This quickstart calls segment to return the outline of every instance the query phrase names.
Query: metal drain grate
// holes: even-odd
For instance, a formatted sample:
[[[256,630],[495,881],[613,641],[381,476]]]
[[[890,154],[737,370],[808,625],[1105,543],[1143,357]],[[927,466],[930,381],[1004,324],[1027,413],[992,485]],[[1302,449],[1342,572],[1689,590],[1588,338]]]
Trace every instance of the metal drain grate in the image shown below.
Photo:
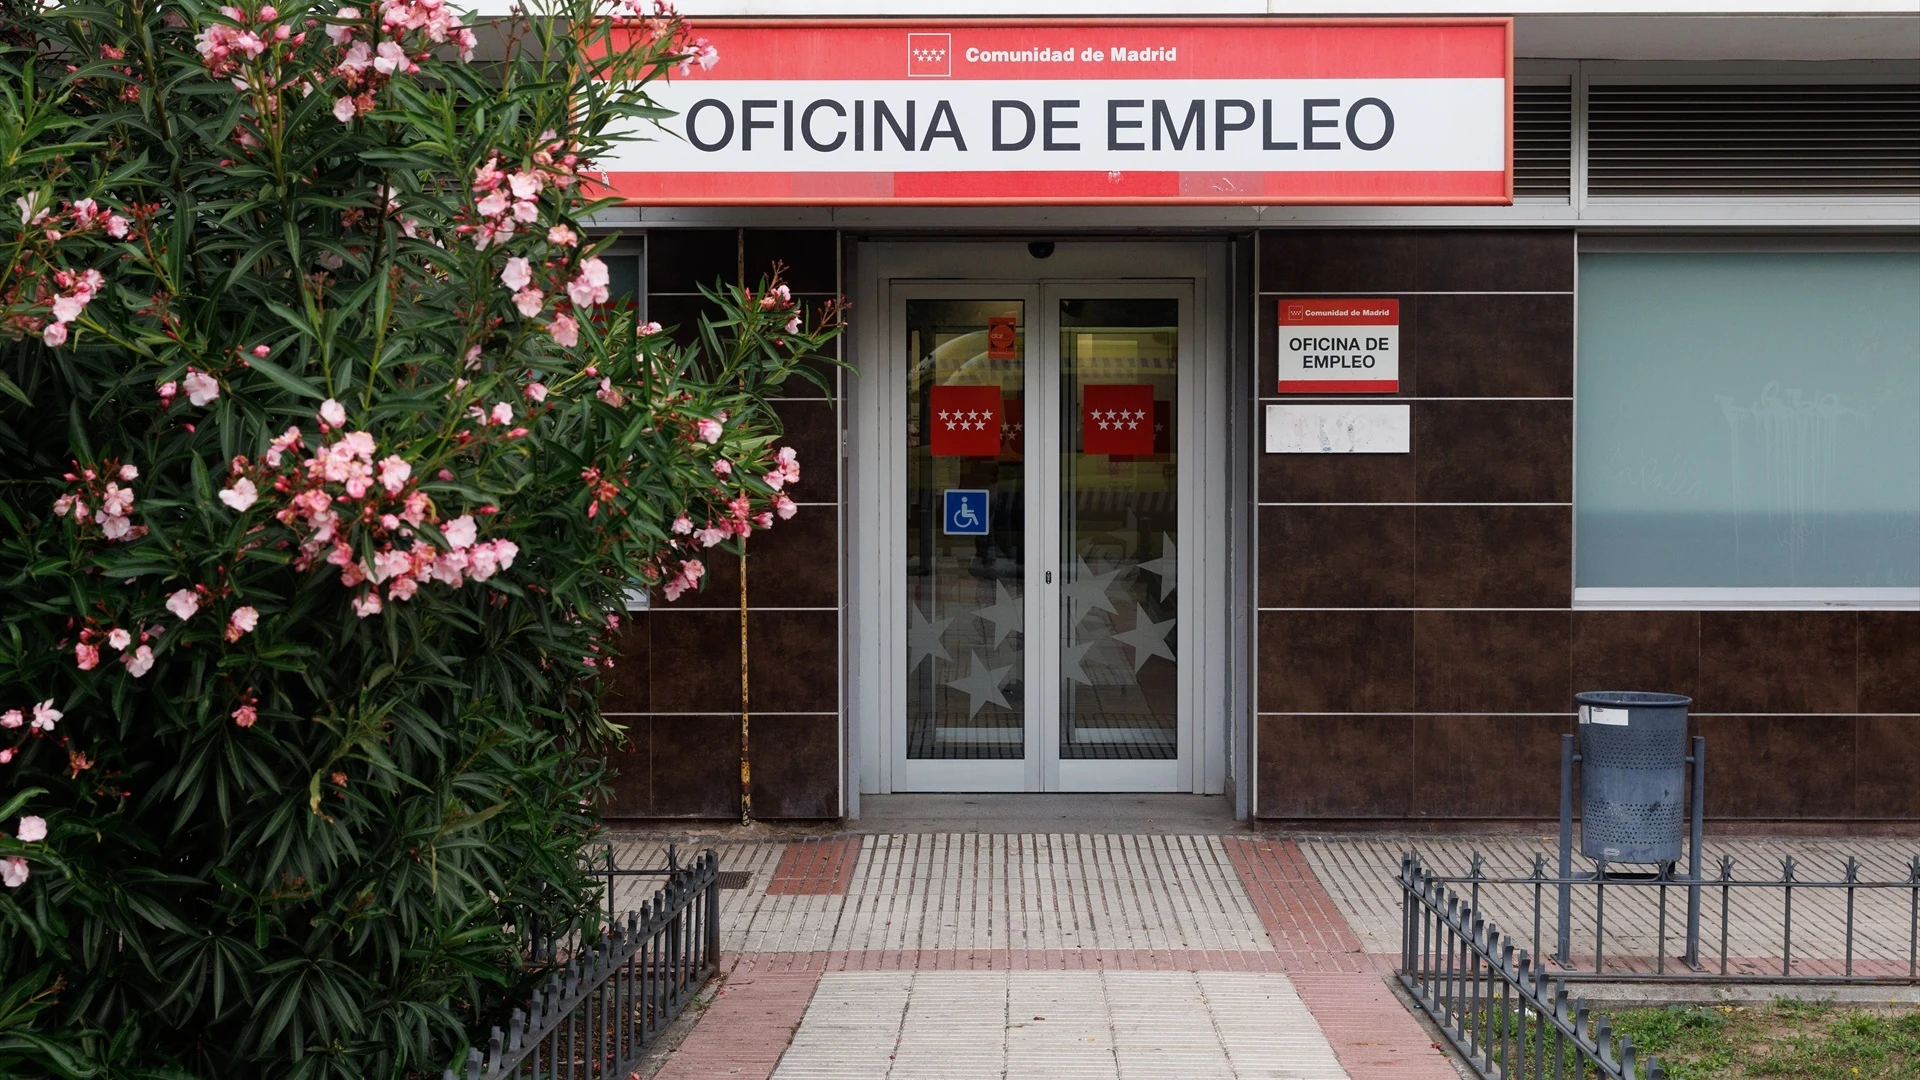
[[[747,889],[751,883],[752,874],[748,871],[739,871],[719,871],[716,876],[716,883],[721,890],[740,890]]]

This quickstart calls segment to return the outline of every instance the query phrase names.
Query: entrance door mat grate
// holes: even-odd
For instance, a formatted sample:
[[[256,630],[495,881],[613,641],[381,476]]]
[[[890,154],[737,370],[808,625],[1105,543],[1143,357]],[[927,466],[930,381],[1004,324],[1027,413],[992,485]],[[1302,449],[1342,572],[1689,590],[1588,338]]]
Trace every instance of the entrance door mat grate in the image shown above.
[[[734,871],[719,871],[716,876],[716,885],[723,890],[744,890],[750,886],[752,875],[750,871],[732,870]]]

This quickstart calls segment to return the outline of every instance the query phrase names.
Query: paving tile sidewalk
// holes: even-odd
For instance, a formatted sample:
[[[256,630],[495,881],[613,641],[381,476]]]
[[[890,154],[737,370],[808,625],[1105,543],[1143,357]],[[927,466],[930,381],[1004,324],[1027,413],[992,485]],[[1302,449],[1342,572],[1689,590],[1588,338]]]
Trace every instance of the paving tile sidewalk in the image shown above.
[[[1401,922],[1400,857],[1405,850],[1418,851],[1423,864],[1446,874],[1466,874],[1477,852],[1489,877],[1524,877],[1532,873],[1535,852],[1546,853],[1548,874],[1557,872],[1557,838],[1503,836],[1348,836],[1300,840],[1304,858],[1368,954],[1398,954]],[[1920,844],[1917,838],[1761,838],[1709,836],[1701,851],[1708,878],[1716,874],[1722,854],[1733,857],[1736,879],[1778,879],[1785,856],[1795,859],[1797,881],[1844,881],[1848,856],[1858,859],[1860,881],[1908,882]],[[1857,974],[1906,975],[1913,945],[1914,893],[1908,888],[1855,891],[1853,957]],[[1787,912],[1782,888],[1732,890],[1727,923],[1727,952],[1730,972],[1776,973],[1780,969]],[[1796,888],[1792,902],[1792,953],[1797,974],[1838,974],[1846,957],[1847,895],[1843,889]],[[1603,949],[1608,970],[1645,971],[1659,952],[1659,895],[1656,889],[1613,887],[1607,890]],[[1481,910],[1522,948],[1538,952],[1533,936],[1534,887],[1525,884],[1483,886]],[[1573,889],[1571,936],[1575,963],[1591,964],[1595,938],[1595,889],[1587,885]],[[1702,956],[1717,967],[1722,904],[1719,888],[1707,887],[1702,894]],[[1668,919],[1664,952],[1671,959],[1684,950],[1686,889],[1676,886],[1667,889]],[[1543,889],[1542,935],[1551,951],[1554,934],[1554,889]],[[1576,871],[1590,871],[1591,864],[1576,857]]]
[[[721,917],[727,970],[722,992],[657,1074],[658,1080],[847,1080],[1052,1077],[1187,1077],[1394,1080],[1455,1080],[1456,1073],[1382,981],[1388,958],[1370,954],[1298,846],[1288,840],[1239,836],[1070,833],[911,833],[716,845],[724,869],[748,871],[749,887],[723,892]],[[622,866],[657,865],[663,845],[633,841],[616,849]]]

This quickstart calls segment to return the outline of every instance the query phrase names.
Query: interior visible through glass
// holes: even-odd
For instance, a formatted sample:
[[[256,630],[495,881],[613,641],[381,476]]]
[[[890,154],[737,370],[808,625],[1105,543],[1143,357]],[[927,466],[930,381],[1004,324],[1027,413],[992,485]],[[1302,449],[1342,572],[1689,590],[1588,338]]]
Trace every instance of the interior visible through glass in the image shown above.
[[[1023,450],[1024,304],[1017,300],[910,300],[905,304],[906,352],[913,361],[907,383],[907,757],[914,759],[1020,759],[1025,745],[1025,467]]]
[[[1177,414],[1178,301],[1171,299],[1069,299],[1059,302],[1062,405],[1061,654],[1060,756],[1064,759],[1174,759],[1177,755],[1177,629],[1176,624],[1178,467],[1173,419]]]

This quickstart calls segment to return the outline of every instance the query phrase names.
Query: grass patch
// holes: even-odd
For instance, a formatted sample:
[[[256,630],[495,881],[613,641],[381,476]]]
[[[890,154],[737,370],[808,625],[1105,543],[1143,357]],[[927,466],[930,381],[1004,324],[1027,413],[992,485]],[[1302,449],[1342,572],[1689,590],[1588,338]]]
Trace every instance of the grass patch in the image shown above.
[[[1672,1080],[1720,1080],[1724,1078],[1767,1078],[1771,1080],[1920,1080],[1920,1009],[1865,1008],[1782,1000],[1763,1006],[1684,1006],[1626,1011],[1609,1016],[1617,1035],[1631,1036],[1641,1058],[1656,1054]]]

